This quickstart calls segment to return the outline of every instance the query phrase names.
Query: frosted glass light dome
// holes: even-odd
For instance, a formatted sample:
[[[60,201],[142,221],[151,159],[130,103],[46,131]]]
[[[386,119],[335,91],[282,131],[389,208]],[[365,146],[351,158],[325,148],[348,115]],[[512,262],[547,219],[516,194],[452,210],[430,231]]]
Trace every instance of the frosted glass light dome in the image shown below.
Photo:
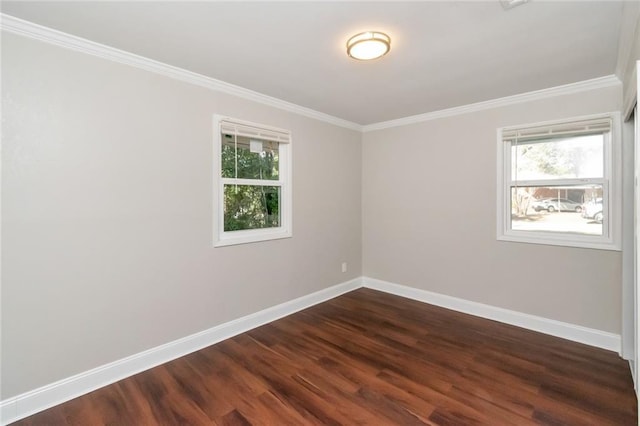
[[[370,60],[378,58],[386,54],[390,49],[390,37],[384,33],[371,31],[367,31],[356,35],[350,38],[347,43],[347,54],[351,57],[360,60]]]

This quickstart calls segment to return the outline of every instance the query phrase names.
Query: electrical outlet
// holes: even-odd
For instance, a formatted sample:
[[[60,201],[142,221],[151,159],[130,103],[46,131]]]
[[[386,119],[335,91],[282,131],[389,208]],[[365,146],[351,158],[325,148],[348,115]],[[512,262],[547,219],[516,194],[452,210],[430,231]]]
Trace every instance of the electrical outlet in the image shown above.
[[[343,273],[347,272],[347,262],[342,262],[341,269]]]

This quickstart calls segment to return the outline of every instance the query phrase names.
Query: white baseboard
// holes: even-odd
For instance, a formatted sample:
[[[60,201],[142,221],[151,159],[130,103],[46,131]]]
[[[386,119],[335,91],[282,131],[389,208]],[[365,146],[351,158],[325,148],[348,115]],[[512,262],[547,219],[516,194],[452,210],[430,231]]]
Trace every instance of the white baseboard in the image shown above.
[[[589,345],[621,353],[621,336],[611,333],[572,324],[518,312],[441,294],[366,277],[362,277],[363,286],[369,288],[427,303],[464,313],[493,320]]]
[[[8,399],[0,402],[0,424],[5,425],[82,395],[125,378],[219,342],[257,327],[356,289],[362,287],[361,277],[263,310],[214,327],[209,329],[142,352],[59,381]]]
[[[314,293],[269,308],[125,358],[36,389],[0,402],[0,424],[5,425],[138,373],[206,347],[247,331],[361,287],[377,290],[469,314],[509,324],[620,353],[621,347],[621,339],[619,335],[505,309],[366,277],[360,277]]]

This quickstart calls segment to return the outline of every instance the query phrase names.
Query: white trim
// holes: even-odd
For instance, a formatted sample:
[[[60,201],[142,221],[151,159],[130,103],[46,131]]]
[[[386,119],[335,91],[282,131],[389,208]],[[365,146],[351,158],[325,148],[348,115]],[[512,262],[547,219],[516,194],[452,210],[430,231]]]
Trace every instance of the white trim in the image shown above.
[[[564,95],[620,85],[622,84],[616,75],[610,75],[597,78],[520,94],[495,99],[461,106],[426,113],[362,126],[362,131],[367,132],[413,124],[448,117],[521,103],[539,100]]]
[[[12,33],[41,41],[61,47],[131,66],[212,90],[228,94],[290,112],[352,130],[362,131],[361,125],[308,108],[219,80],[131,53],[27,21],[2,13],[0,17],[0,29]]]
[[[361,287],[361,278],[357,278],[225,323],[206,330],[145,351],[73,376],[0,402],[0,424],[8,424],[125,378],[214,344],[260,326],[333,298]]]
[[[354,279],[219,325],[206,330],[93,369],[22,394],[0,402],[0,424],[4,425],[8,424],[154,367],[188,354],[325,301],[362,287],[373,289],[468,314],[489,319],[620,353],[621,339],[619,335],[488,305],[367,277],[359,277]]]
[[[626,88],[626,92],[632,93],[627,99],[626,103],[623,106],[622,112],[624,121],[629,120],[632,114],[634,113],[634,109],[638,101],[638,89],[632,86]],[[635,67],[631,73],[630,81],[632,82],[637,80],[637,67]],[[625,97],[623,92],[623,98]]]
[[[364,287],[431,304],[464,313],[501,322],[577,342],[613,351],[620,353],[621,343],[620,335],[563,322],[532,315],[445,295],[367,277],[362,277]]]

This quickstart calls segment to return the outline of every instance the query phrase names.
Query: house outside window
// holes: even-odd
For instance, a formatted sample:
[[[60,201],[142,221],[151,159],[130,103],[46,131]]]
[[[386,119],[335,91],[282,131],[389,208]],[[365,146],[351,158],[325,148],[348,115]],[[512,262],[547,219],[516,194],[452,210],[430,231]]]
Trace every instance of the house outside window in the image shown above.
[[[610,114],[577,118],[569,120],[534,124],[498,129],[498,185],[497,228],[498,240],[616,250],[620,250],[620,161],[619,114]]]
[[[292,237],[291,206],[292,202],[291,179],[291,133],[287,131],[263,125],[215,115],[214,120],[214,142],[216,205],[214,216],[214,246],[223,246]]]

